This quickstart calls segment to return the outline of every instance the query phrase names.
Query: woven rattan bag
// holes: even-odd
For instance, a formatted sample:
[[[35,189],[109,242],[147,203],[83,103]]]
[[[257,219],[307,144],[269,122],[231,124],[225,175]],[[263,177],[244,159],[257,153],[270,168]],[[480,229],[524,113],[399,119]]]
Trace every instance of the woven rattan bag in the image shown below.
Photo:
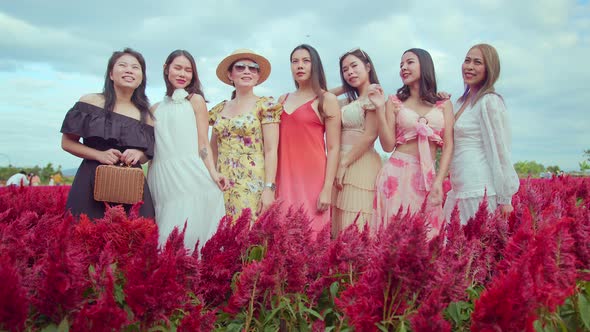
[[[144,181],[144,176],[142,168],[116,165],[101,165],[96,168],[94,188],[94,199],[97,201],[102,201],[114,203],[129,204],[137,203],[143,199]]]

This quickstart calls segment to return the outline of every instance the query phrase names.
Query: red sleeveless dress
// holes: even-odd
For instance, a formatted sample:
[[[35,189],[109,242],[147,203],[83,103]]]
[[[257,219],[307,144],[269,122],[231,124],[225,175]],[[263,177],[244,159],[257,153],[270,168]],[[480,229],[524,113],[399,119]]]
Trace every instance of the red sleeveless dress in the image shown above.
[[[311,106],[317,97],[300,106],[290,114],[283,112],[281,116],[278,155],[277,182],[277,198],[283,202],[285,207],[304,208],[311,220],[312,231],[316,234],[330,222],[329,210],[318,214],[317,207],[317,201],[323,186],[324,182],[327,159],[324,135],[325,129],[324,125]],[[283,103],[288,99],[288,94]]]

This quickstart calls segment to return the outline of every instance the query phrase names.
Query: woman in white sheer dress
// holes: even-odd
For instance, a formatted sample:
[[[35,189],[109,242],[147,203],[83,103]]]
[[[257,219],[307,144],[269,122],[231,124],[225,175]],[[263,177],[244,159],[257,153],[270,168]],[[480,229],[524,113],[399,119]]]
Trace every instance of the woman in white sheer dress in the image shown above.
[[[503,98],[495,92],[494,86],[500,74],[500,63],[498,53],[493,46],[486,44],[476,44],[468,51],[462,66],[462,73],[465,86],[465,91],[454,107],[457,111],[455,116],[454,135],[454,151],[450,169],[452,189],[448,194],[444,209],[445,214],[448,220],[456,204],[458,206],[461,223],[466,224],[469,219],[474,216],[486,193],[488,198],[488,208],[491,213],[499,207],[503,215],[508,216],[513,210],[511,201],[519,186],[519,180],[511,161],[511,130],[505,104]]]
[[[208,114],[194,59],[188,51],[176,50],[169,55],[164,65],[164,78],[167,90],[163,101],[152,107],[156,119],[154,128],[155,140],[155,150],[148,174],[148,180],[154,202],[159,234],[159,243],[163,245],[175,226],[182,230],[186,220],[185,247],[191,251],[198,240],[201,247],[216,231],[219,221],[225,214],[225,209],[222,190],[226,188],[225,178],[216,171],[208,137]]]

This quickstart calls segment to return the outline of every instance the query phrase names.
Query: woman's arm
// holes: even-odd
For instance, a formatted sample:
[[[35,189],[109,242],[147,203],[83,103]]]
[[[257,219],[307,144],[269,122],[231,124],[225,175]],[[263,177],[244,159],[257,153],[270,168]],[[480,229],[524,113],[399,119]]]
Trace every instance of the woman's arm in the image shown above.
[[[512,197],[518,190],[520,184],[518,176],[511,161],[511,130],[507,111],[504,102],[500,96],[491,92],[482,97],[477,103],[476,107],[481,107],[481,116],[480,120],[482,131],[482,135],[484,150],[488,164],[491,170],[497,197],[497,201],[501,208],[503,214],[508,215],[513,209],[511,203]]]
[[[439,169],[436,176],[435,181],[442,183],[448,172],[453,152],[454,146],[453,132],[454,122],[454,117],[453,106],[449,100],[446,100],[443,105],[444,124],[443,143],[441,158],[439,164]]]
[[[213,150],[209,141],[208,135],[209,121],[209,116],[204,99],[201,95],[196,94],[191,97],[190,102],[193,108],[195,115],[197,131],[198,147],[198,153],[208,170],[211,177],[216,183],[221,190],[225,190],[228,183],[223,176],[218,173],[215,166],[215,161],[213,155]]]
[[[378,84],[372,84],[369,88],[368,98],[375,106],[376,110],[375,110],[379,140],[382,147],[385,152],[392,152],[396,144],[395,119],[395,106],[390,99],[386,100],[382,89]]]
[[[439,169],[434,180],[428,196],[428,200],[431,205],[441,205],[443,200],[444,194],[442,184],[447,175],[453,152],[453,134],[454,118],[453,107],[450,101],[448,99],[443,105],[444,126],[443,139],[443,144],[441,158],[439,164]]]
[[[275,183],[278,159],[279,128],[279,122],[267,123],[262,125],[262,129],[264,149],[264,162],[265,182],[258,213],[266,211],[275,200]],[[272,188],[266,185],[272,185]]]
[[[103,164],[112,165],[118,163],[119,159],[122,155],[120,151],[116,149],[111,149],[104,151],[100,151],[82,144],[79,141],[80,137],[72,134],[67,134],[63,133],[62,136],[62,141],[61,143],[62,149],[76,156],[84,159],[95,160]]]
[[[340,159],[339,166],[336,178],[336,184],[340,189],[342,186],[342,182],[346,169],[371,148],[373,147],[378,134],[377,119],[377,114],[373,111],[367,111],[365,117],[365,127],[362,136],[357,139],[356,143],[352,146],[351,150],[344,154],[341,154]]]
[[[317,205],[318,211],[324,211],[328,209],[331,204],[331,194],[338,165],[341,133],[341,116],[338,101],[335,95],[331,93],[325,93],[323,106],[326,116],[324,123],[326,130],[326,138],[327,160],[323,187],[319,197]]]

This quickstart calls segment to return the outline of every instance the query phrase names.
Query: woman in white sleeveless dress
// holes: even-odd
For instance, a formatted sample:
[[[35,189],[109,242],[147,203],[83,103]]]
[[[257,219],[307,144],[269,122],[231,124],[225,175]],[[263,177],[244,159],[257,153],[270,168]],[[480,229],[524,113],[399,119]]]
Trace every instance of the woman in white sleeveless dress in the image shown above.
[[[216,231],[219,221],[225,214],[223,194],[226,184],[225,178],[215,170],[208,138],[208,115],[194,59],[186,50],[176,50],[169,55],[164,66],[164,78],[167,88],[166,95],[163,101],[153,106],[155,120],[155,150],[148,174],[148,180],[155,206],[156,220],[159,230],[159,243],[163,245],[175,226],[182,230],[186,220],[185,247],[190,250],[194,249],[197,242],[202,246]]]

